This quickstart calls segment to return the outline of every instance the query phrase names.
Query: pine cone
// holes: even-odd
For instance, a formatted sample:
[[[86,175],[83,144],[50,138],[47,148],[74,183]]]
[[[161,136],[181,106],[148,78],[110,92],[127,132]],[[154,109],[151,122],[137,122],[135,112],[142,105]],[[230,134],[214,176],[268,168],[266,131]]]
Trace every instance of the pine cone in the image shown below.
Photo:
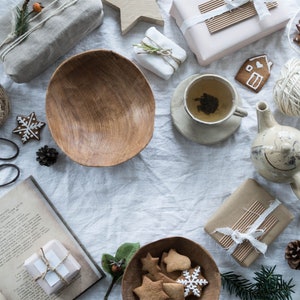
[[[36,153],[37,157],[36,159],[39,163],[41,165],[46,166],[48,167],[52,165],[57,161],[58,153],[55,148],[49,148],[46,144],[45,146],[39,149]]]
[[[300,240],[296,240],[291,242],[287,245],[285,252],[285,260],[286,258],[289,265],[292,269],[300,270]]]

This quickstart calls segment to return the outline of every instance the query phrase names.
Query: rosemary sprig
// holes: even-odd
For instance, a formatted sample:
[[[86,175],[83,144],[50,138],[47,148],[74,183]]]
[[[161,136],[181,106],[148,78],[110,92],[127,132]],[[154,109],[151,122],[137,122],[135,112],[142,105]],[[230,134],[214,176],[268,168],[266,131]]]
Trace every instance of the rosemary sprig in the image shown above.
[[[284,281],[281,274],[274,274],[276,266],[270,267],[261,266],[260,271],[253,273],[257,276],[253,277],[254,283],[243,277],[232,272],[223,273],[221,274],[222,282],[223,287],[227,289],[230,294],[234,294],[238,297],[243,300],[292,300],[291,294],[294,293],[293,289],[294,285],[291,278],[288,282]]]
[[[30,0],[25,0],[21,8],[17,7],[16,8],[16,17],[15,34],[17,37],[20,36],[25,33],[28,29],[28,22],[30,15],[30,14],[28,11],[28,4]]]
[[[151,45],[144,42],[140,42],[142,43],[132,45],[135,46],[143,50],[147,53],[150,54],[165,55],[167,56],[172,54],[172,50],[170,49],[164,49],[160,47],[156,47]]]

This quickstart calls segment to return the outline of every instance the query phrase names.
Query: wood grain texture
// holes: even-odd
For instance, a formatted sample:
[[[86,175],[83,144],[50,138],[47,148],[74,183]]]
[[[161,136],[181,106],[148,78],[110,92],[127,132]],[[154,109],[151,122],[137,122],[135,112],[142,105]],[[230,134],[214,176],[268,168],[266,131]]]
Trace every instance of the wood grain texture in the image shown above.
[[[157,25],[164,25],[164,20],[163,20],[158,6],[156,0],[104,0],[104,2],[120,10],[121,26],[121,31],[123,35],[127,33],[131,28],[135,26],[137,22],[142,21],[153,23]]]
[[[48,86],[46,97],[46,112],[49,128],[54,139],[60,148],[73,160],[83,165],[90,166],[110,166],[119,164],[131,158],[137,154],[148,144],[152,137],[154,126],[155,102],[152,91],[147,81],[139,69],[129,60],[111,51],[101,50],[88,51],[72,57],[60,65],[53,75]]]
[[[133,293],[133,289],[141,285],[142,283],[142,274],[147,273],[142,270],[141,258],[145,258],[149,252],[154,257],[161,257],[164,252],[168,252],[170,249],[174,249],[180,254],[188,256],[192,263],[192,268],[199,264],[201,267],[201,273],[210,283],[202,289],[201,300],[218,300],[220,295],[221,285],[221,277],[217,266],[210,254],[202,247],[198,244],[188,239],[181,237],[170,237],[153,242],[142,247],[138,250],[129,263],[123,276],[122,283],[122,298],[128,300],[138,300],[138,297]],[[193,296],[189,296],[188,299],[193,300],[199,299],[199,297]]]

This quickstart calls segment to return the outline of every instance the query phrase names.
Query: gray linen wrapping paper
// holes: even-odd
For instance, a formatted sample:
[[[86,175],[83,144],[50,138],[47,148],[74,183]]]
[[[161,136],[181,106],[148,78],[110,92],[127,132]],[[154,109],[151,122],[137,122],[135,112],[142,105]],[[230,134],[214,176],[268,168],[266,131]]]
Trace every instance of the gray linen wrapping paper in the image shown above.
[[[67,52],[78,43],[78,41],[100,25],[103,19],[103,6],[101,0],[93,0],[75,1],[72,5],[71,0],[61,0],[57,1],[51,0],[44,0],[42,4],[46,8],[36,18],[29,23],[29,30],[44,19],[48,19],[35,30],[25,39],[14,47],[10,47],[14,42],[3,45],[0,49],[0,56],[4,67],[5,73],[18,83],[27,82],[31,80],[45,70],[59,58]],[[12,31],[12,13],[10,13],[0,19],[0,45]],[[64,9],[59,8],[68,3],[69,1],[71,4]],[[54,15],[49,18],[49,15]]]

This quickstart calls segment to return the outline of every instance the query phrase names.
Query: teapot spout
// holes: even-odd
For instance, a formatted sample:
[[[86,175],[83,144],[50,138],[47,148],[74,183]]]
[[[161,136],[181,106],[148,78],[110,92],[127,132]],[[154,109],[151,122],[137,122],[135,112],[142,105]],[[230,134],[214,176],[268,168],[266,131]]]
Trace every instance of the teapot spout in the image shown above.
[[[259,133],[276,125],[277,125],[277,123],[274,118],[271,112],[267,103],[263,101],[259,102],[258,102],[256,106],[257,117],[258,125],[258,131]]]
[[[293,180],[295,180],[291,183],[291,187],[293,191],[299,200],[300,200],[300,174],[299,172],[297,173],[293,176]]]

